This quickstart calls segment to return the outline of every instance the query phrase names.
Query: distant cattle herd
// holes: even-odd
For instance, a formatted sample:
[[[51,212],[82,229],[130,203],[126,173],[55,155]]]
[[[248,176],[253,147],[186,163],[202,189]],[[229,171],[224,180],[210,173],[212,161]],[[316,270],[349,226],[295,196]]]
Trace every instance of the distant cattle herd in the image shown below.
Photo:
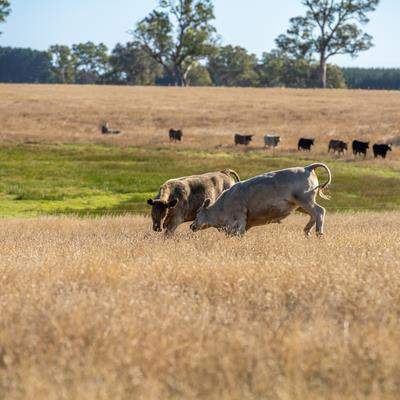
[[[341,156],[348,150],[348,144],[342,140],[330,139],[328,146],[328,153],[332,152],[334,154]],[[360,155],[366,157],[369,146],[369,142],[365,142],[357,140],[353,140],[352,145],[352,151],[355,156]],[[392,150],[392,144],[374,144],[372,148],[373,152],[375,158],[379,157],[386,158],[387,152]],[[280,136],[268,134],[264,136],[264,147],[268,149],[274,149],[282,142]],[[315,144],[315,138],[300,138],[298,141],[298,151],[302,150],[311,151],[311,147]],[[234,136],[234,145],[243,145],[247,146],[251,142],[254,135],[244,135],[236,133]],[[169,129],[169,137],[170,141],[181,141],[183,136],[182,130]]]
[[[348,143],[338,139],[330,139],[328,146],[328,153],[336,154],[339,156],[344,155],[348,150]],[[365,142],[357,140],[352,140],[352,152],[354,156],[362,156],[365,158],[370,147],[369,142]],[[373,153],[375,158],[379,157],[386,158],[388,151],[392,151],[392,144],[379,144],[377,143],[372,146]],[[281,142],[281,137],[277,135],[266,134],[263,138],[264,140],[264,148],[269,149],[275,149]],[[311,151],[312,146],[315,144],[315,138],[305,138],[301,137],[298,141],[297,151]],[[237,133],[234,136],[234,145],[249,145],[255,135],[245,135]],[[171,128],[168,133],[169,137],[169,141],[174,143],[181,142],[183,138],[183,131],[180,129],[173,129]],[[122,133],[118,130],[111,130],[107,122],[102,123],[100,128],[102,134],[117,134]]]

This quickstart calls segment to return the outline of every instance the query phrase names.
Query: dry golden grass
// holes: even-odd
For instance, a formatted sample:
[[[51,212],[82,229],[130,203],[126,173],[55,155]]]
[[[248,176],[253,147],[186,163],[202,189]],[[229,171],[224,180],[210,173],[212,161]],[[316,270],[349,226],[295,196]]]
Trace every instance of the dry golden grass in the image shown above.
[[[227,238],[212,230],[190,235],[184,225],[173,240],[164,241],[160,236],[149,232],[150,220],[141,216],[97,219],[49,218],[29,220],[3,220],[0,238],[0,399],[344,399],[397,399],[400,389],[400,213],[351,215],[328,215],[326,225],[327,237],[322,240],[302,238],[302,229],[308,218],[294,215],[281,225],[272,225],[251,230],[243,239]]]
[[[90,86],[44,85],[4,85],[0,86],[0,112],[1,140],[23,139],[52,141],[97,143],[101,142],[136,145],[168,145],[167,132],[172,127],[184,129],[184,141],[181,146],[208,148],[219,146],[232,146],[234,133],[238,132],[257,135],[251,147],[263,147],[263,135],[268,132],[280,134],[284,138],[279,151],[294,151],[299,137],[315,137],[317,141],[313,154],[326,154],[329,139],[333,138],[369,140],[373,142],[383,142],[395,139],[400,140],[400,92],[335,90],[254,89],[232,88],[183,88]],[[110,125],[123,131],[122,135],[101,136],[98,125],[104,120],[108,121]],[[389,157],[400,159],[400,155],[396,152]]]

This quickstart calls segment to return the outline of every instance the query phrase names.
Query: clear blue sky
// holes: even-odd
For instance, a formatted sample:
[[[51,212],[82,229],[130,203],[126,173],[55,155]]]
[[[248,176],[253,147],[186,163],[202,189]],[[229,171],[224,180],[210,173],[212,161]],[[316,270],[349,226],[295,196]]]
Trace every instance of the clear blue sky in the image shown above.
[[[124,43],[130,40],[129,30],[134,28],[136,22],[143,18],[158,4],[156,0],[11,0],[12,12],[5,24],[0,25],[0,29],[3,33],[0,37],[0,46],[29,47],[42,50],[46,49],[52,44],[68,44],[88,41],[103,42],[111,49],[118,41]],[[216,19],[214,23],[224,44],[239,45],[260,56],[263,51],[270,51],[274,46],[274,39],[281,33],[285,33],[290,17],[302,14],[304,9],[298,0],[214,0]],[[381,67],[400,67],[400,25],[398,21],[400,16],[400,0],[381,0],[378,10],[370,15],[371,21],[364,29],[374,37],[375,47],[353,59],[347,56],[339,56],[330,60],[342,66]]]

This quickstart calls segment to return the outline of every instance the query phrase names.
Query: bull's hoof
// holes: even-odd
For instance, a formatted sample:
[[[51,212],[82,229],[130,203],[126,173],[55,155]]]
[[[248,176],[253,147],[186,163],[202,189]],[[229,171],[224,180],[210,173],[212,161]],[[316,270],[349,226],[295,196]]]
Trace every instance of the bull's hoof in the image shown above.
[[[324,237],[324,233],[319,232],[318,231],[316,235],[318,239],[323,239]]]

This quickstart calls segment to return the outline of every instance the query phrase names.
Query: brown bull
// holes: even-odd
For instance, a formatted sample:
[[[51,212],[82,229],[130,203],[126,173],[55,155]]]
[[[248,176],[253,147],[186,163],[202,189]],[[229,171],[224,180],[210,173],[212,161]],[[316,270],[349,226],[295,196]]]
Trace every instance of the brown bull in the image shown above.
[[[224,190],[228,189],[241,179],[235,171],[230,169],[226,169],[218,172],[212,172],[200,175],[196,175],[168,180],[161,186],[155,199],[148,199],[147,203],[152,207],[152,212],[153,230],[160,232],[164,229],[167,235],[173,234],[177,227],[184,222],[193,221],[196,217],[196,213],[206,199],[209,198],[215,201]]]

